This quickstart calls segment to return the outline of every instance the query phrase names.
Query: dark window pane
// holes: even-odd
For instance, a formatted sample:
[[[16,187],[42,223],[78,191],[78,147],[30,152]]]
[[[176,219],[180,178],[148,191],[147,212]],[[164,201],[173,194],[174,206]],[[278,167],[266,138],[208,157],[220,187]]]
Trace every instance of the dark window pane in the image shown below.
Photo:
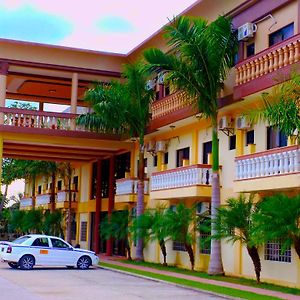
[[[164,154],[164,164],[168,164],[168,155],[169,157],[168,152],[167,152],[165,153]]]
[[[57,184],[57,187],[58,191],[62,190],[62,182],[60,179]]]
[[[233,136],[229,136],[229,150],[237,149],[236,148],[236,135],[231,135]]]
[[[158,90],[155,94],[155,99],[158,100],[160,99],[160,94]]]
[[[282,41],[287,39],[293,36],[294,34],[294,23],[292,23],[284,27],[269,35],[269,46],[271,46]]]
[[[254,144],[254,130],[250,130],[252,131],[247,131],[246,136],[246,146],[249,144]]]
[[[203,143],[203,164],[208,164],[208,154],[211,153],[212,153],[212,141],[208,141],[210,142]]]
[[[165,86],[165,96],[171,95],[170,94],[170,90],[169,86]]]
[[[157,155],[153,156],[153,166],[156,167],[157,167]]]
[[[188,161],[189,157],[189,147],[185,148],[184,148],[177,150],[176,165],[178,167],[184,166],[183,165],[183,160],[187,159]]]
[[[267,149],[271,149],[281,147],[287,146],[287,142],[288,138],[284,133],[277,128],[273,126],[271,126],[267,128]]]
[[[247,57],[253,56],[255,53],[255,44],[253,43],[248,45],[247,44],[246,53]]]

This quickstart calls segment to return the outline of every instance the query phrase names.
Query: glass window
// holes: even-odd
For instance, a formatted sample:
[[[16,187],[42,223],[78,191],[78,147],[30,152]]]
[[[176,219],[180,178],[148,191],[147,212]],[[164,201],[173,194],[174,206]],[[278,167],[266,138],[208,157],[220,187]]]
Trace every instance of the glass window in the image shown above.
[[[32,246],[46,247],[50,247],[49,246],[48,238],[36,238],[32,244]]]
[[[231,135],[233,136],[229,136],[229,150],[233,150],[236,149],[236,135]]]
[[[57,188],[59,192],[60,191],[62,190],[62,182],[60,179],[57,184]]]
[[[169,157],[168,152],[167,152],[165,153],[164,154],[164,164],[168,164],[168,155]]]
[[[184,148],[177,150],[176,165],[178,167],[184,166],[183,165],[183,160],[188,160],[189,158],[189,147],[185,147],[187,148]]]
[[[38,194],[41,194],[42,190],[42,186],[40,184],[38,187]]]
[[[203,164],[208,164],[208,154],[211,153],[212,153],[212,141],[208,141],[210,142],[203,143]]]
[[[271,46],[282,41],[287,39],[293,36],[294,34],[294,23],[292,23],[284,27],[269,35],[269,46]]]
[[[176,251],[186,251],[184,243],[177,241],[173,241],[173,250]]]
[[[12,243],[17,244],[22,244],[30,238],[30,236],[23,236],[16,239],[17,240],[12,241]]]
[[[255,53],[255,45],[256,44],[252,43],[248,45],[247,45],[246,49],[246,53],[247,57],[253,56]]]
[[[156,167],[157,167],[157,155],[154,155],[153,158],[153,166]]]
[[[267,128],[267,149],[271,149],[280,147],[284,147],[287,146],[287,142],[288,138],[283,132],[276,127],[272,126],[271,126]]]
[[[254,130],[249,130],[251,131],[247,131],[246,134],[246,146],[250,145],[248,144],[253,144],[255,143],[254,138]]]
[[[64,242],[58,239],[52,238],[51,237],[51,242],[53,247],[56,248],[69,248],[69,246]]]
[[[81,222],[80,238],[80,241],[84,241],[83,242],[87,241],[87,222],[85,221],[83,222]]]
[[[279,241],[270,241],[265,245],[265,249],[264,258],[265,260],[283,262],[291,262],[291,249],[289,248],[285,251],[283,253],[282,248],[282,243]]]
[[[170,94],[170,87],[169,86],[165,86],[165,96],[171,95]]]

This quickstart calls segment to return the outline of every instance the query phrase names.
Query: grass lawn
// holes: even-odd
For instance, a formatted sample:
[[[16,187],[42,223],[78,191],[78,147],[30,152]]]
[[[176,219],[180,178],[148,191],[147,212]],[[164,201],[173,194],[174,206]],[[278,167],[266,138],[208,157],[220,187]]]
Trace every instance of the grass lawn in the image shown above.
[[[255,280],[248,279],[235,277],[225,276],[210,276],[206,273],[198,271],[193,271],[179,268],[172,266],[164,266],[160,264],[155,263],[141,262],[122,260],[122,263],[126,263],[130,266],[131,265],[150,267],[155,269],[167,271],[189,275],[207,279],[211,279],[221,281],[244,285],[253,287],[257,287],[269,290],[271,290],[291,294],[296,295],[300,295],[300,289],[285,287],[267,283],[263,283],[257,284]]]
[[[257,300],[263,300],[280,299],[280,298],[253,293],[251,292],[243,291],[231,288],[218,286],[210,284],[195,282],[195,281],[177,278],[170,276],[162,275],[144,271],[139,270],[135,270],[129,267],[118,266],[108,263],[101,262],[100,265],[101,266],[107,267],[124,271],[135,274],[141,275],[160,280],[198,289],[229,296],[234,297],[246,299]]]

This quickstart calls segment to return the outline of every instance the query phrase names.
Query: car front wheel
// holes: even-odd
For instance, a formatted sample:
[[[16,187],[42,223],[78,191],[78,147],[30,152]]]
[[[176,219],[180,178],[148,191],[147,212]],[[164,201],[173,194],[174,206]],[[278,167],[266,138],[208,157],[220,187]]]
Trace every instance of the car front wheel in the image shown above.
[[[19,263],[20,267],[20,269],[25,270],[31,270],[33,267],[35,263],[35,260],[33,256],[29,255],[25,255],[20,259]]]
[[[8,264],[11,268],[16,269],[18,268],[18,263],[12,262],[8,262]]]
[[[77,268],[83,270],[88,269],[91,265],[92,264],[91,259],[87,256],[83,256],[79,258],[77,264]]]

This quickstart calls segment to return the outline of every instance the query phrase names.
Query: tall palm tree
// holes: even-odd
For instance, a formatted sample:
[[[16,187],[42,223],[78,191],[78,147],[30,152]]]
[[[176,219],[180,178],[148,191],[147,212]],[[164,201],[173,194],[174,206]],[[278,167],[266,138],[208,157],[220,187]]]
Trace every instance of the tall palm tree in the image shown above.
[[[124,66],[123,76],[125,80],[124,84],[113,80],[109,85],[98,83],[92,89],[88,90],[86,94],[85,100],[91,104],[94,112],[82,115],[78,118],[77,123],[90,129],[102,132],[118,134],[125,134],[138,139],[139,144],[138,177],[137,216],[141,215],[144,210],[144,138],[147,126],[150,120],[150,115],[149,111],[151,102],[153,98],[153,91],[146,88],[146,84],[148,79],[148,74],[145,70],[144,66],[139,62],[132,64],[128,64]],[[137,241],[136,260],[143,260],[143,251],[142,238]]]
[[[152,49],[146,50],[144,54],[145,58],[150,64],[150,70],[157,72],[163,71],[167,73],[167,81],[169,81],[180,90],[185,91],[190,98],[193,99],[200,113],[206,118],[211,119],[212,131],[212,153],[213,159],[212,172],[212,218],[214,221],[220,202],[219,161],[218,128],[217,126],[218,116],[218,98],[228,72],[234,64],[234,57],[237,51],[237,38],[231,26],[230,20],[222,16],[218,17],[215,21],[209,24],[207,21],[200,18],[195,18],[182,16],[176,19],[169,25],[165,29],[170,49],[169,53],[165,53],[158,49]],[[211,257],[208,272],[210,274],[224,274],[221,257],[221,247],[219,241],[212,239],[211,244]],[[212,235],[216,234],[214,224],[212,227]]]
[[[259,284],[260,280],[261,264],[258,252],[258,244],[254,241],[254,237],[255,223],[253,220],[256,212],[255,207],[253,200],[253,196],[250,196],[248,200],[244,194],[240,194],[239,198],[231,198],[227,200],[227,206],[219,208],[217,217],[216,222],[217,233],[215,238],[220,239],[224,238],[224,239],[233,243],[239,241],[246,246],[249,256],[250,256],[254,266],[257,281]]]

